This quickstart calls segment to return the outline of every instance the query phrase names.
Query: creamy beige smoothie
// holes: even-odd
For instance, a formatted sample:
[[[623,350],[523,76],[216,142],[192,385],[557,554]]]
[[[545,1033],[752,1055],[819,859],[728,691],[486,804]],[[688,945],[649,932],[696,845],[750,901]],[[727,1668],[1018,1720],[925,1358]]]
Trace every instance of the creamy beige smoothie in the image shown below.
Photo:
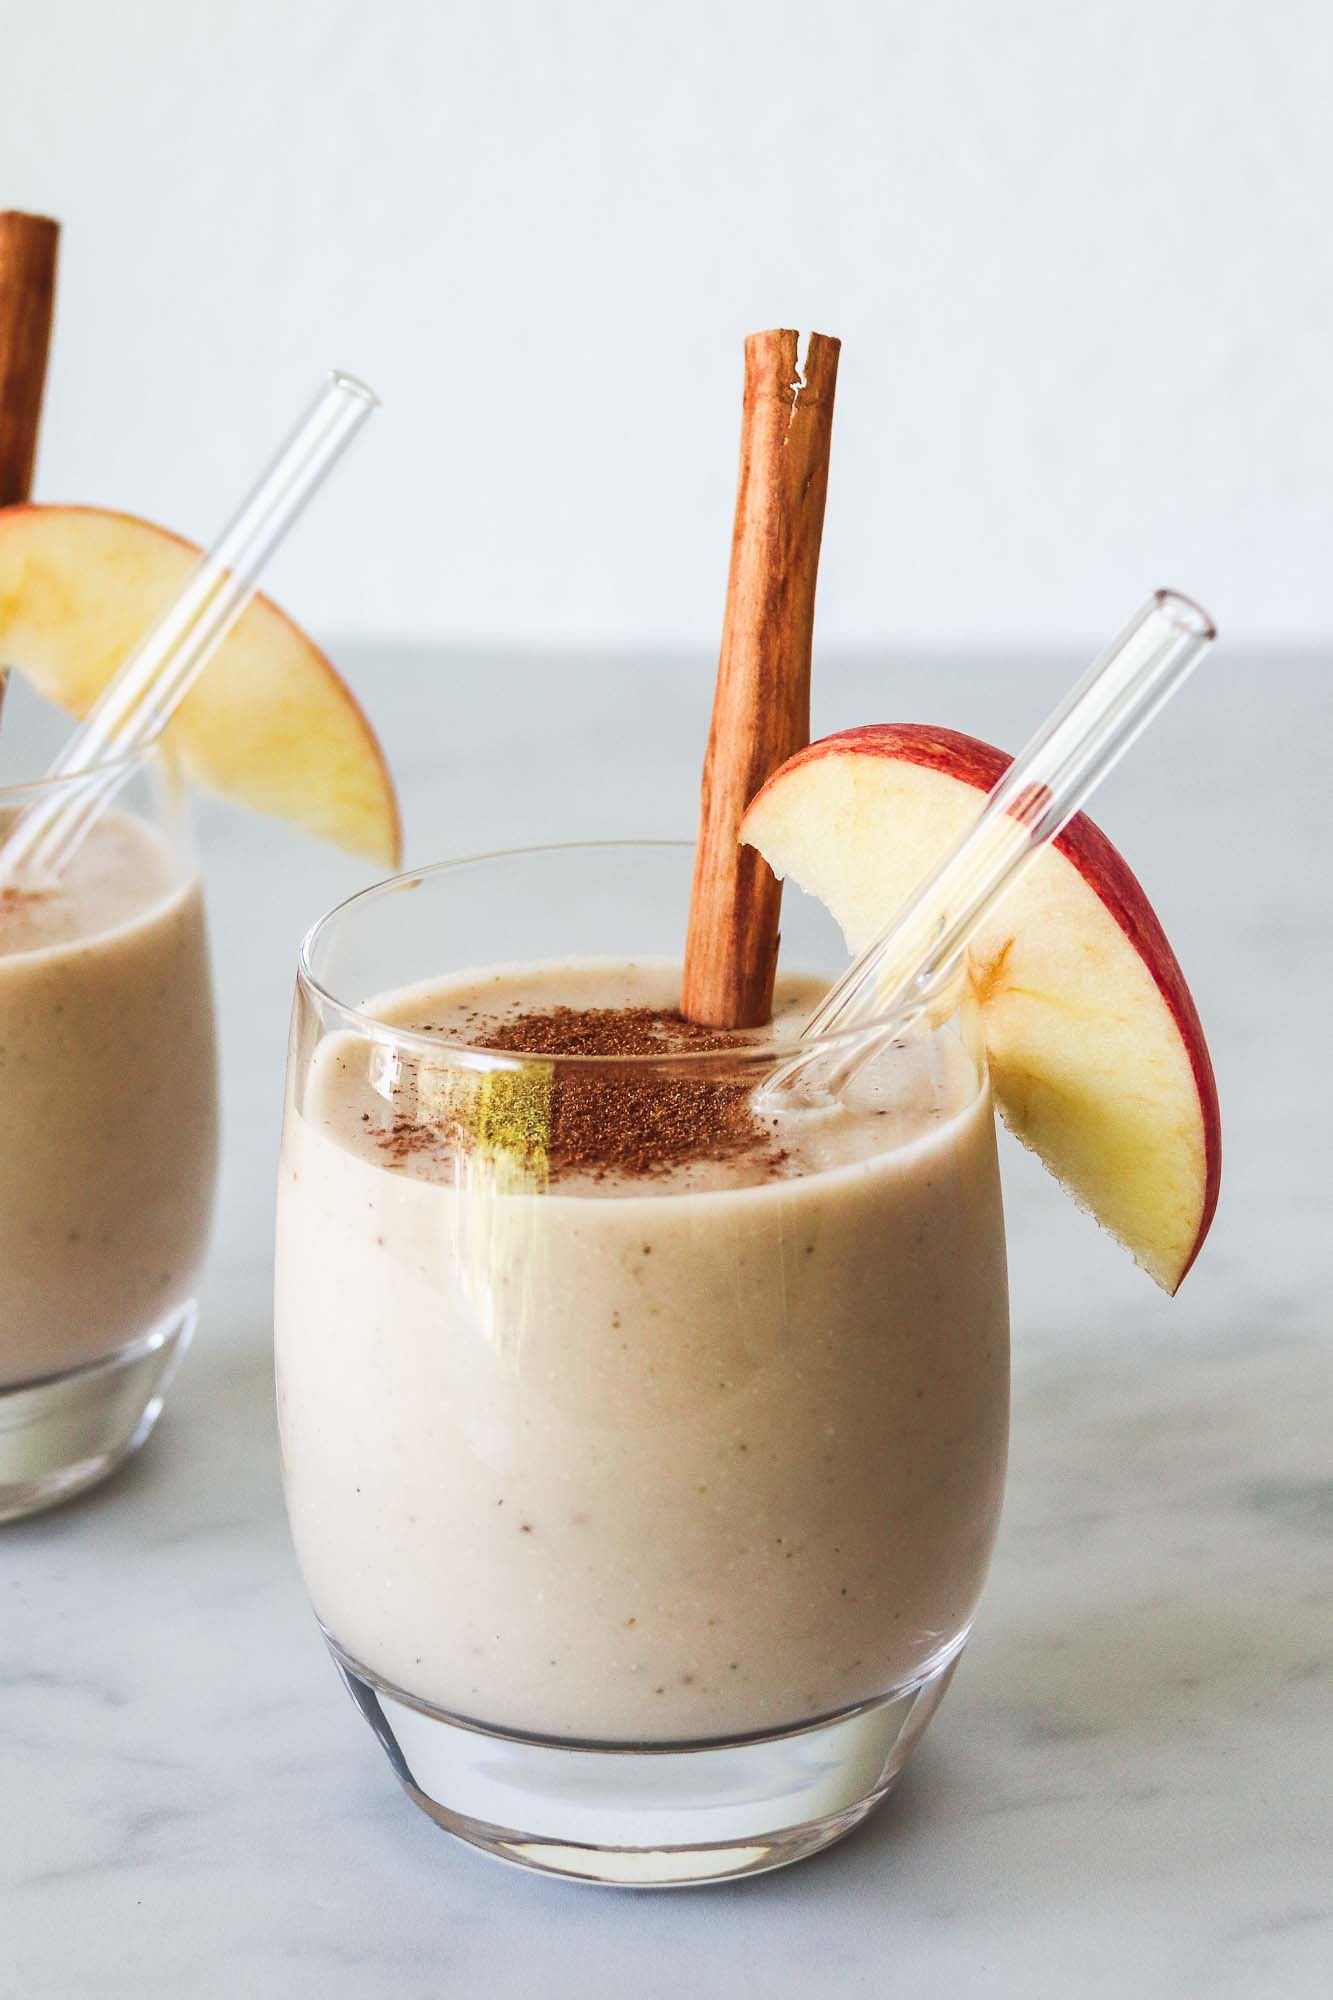
[[[289,1107],[280,1176],[276,1320],[279,1407],[289,1512],[306,1583],[325,1629],[351,1662],[421,1702],[503,1729],[608,1742],[719,1738],[803,1723],[908,1683],[958,1644],[974,1613],[996,1530],[1006,1454],[1008,1328],[1001,1207],[990,1099],[961,1043],[944,1038],[884,1051],[837,1114],[800,1114],[676,1154],[653,1173],[621,1145],[516,1173],[503,1147],[469,1157],[447,1111],[456,1074],[339,1033],[319,1045],[299,1106]],[[403,992],[372,1004],[379,1019],[452,1038],[524,1044],[525,1024],[556,1009],[672,1008],[678,967],[591,963],[506,971]],[[787,980],[777,994],[776,1038],[804,1016],[819,986]]]
[[[212,1011],[200,887],[156,828],[129,813],[110,812],[95,825],[57,887],[39,892],[0,887],[0,1272],[0,1389],[33,1382],[107,1356],[153,1329],[190,1297],[203,1250],[215,1172],[217,1113]]]

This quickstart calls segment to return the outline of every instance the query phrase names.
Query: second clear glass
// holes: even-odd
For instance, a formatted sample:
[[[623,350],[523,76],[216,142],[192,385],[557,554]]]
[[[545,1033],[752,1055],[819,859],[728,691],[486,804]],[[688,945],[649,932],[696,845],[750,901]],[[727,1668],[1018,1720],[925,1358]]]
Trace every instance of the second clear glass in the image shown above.
[[[0,1136],[0,1520],[17,1518],[73,1496],[106,1476],[147,1437],[196,1320],[195,1293],[211,1216],[217,1165],[217,1055],[202,890],[190,839],[187,800],[176,773],[151,752],[106,767],[122,797],[58,884],[0,888],[0,1062],[5,1114]],[[42,779],[0,789],[0,832],[24,815],[54,807],[84,778]]]

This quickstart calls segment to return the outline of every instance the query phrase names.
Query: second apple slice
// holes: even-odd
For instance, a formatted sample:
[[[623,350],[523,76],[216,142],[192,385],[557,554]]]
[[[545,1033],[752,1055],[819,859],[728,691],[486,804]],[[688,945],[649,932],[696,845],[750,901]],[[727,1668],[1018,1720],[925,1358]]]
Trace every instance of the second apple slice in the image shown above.
[[[376,737],[354,697],[319,648],[268,599],[256,595],[193,688],[166,733],[186,768],[204,787],[389,867],[400,859],[400,826],[394,788]],[[131,651],[178,595],[201,553],[193,545],[149,522],[97,507],[18,505],[0,509],[0,658],[23,673],[41,693],[76,717],[83,717]]]

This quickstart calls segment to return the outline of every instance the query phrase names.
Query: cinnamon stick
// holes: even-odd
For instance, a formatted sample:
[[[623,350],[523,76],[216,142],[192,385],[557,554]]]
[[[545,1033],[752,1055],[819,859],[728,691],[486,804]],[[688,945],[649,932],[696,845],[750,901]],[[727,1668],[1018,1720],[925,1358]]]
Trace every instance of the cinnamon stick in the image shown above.
[[[810,667],[817,571],[825,506],[839,340],[812,333],[800,373],[799,334],[782,328],[747,337],[739,480],[721,652],[702,786],[701,808],[680,1010],[689,1020],[714,1027],[754,1027],[769,1020],[778,949],[781,885],[755,850],[738,845],[738,823],[751,798],[777,767],[809,740]]]
[[[52,319],[59,226],[53,220],[16,211],[0,211],[0,506],[28,499],[31,488]]]

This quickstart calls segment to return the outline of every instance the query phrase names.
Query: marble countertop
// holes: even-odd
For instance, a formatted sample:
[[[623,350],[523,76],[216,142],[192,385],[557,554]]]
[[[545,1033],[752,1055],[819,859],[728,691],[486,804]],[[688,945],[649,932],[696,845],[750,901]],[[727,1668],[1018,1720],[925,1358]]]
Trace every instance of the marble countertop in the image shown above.
[[[271,1400],[269,1305],[272,1184],[293,951],[308,921],[362,879],[353,865],[218,805],[201,811],[224,1034],[227,1158],[200,1329],[156,1438],[100,1493],[0,1535],[0,1994],[7,2000],[320,1995],[322,2000],[576,1994],[946,1995],[1022,2000],[1295,2000],[1327,1991],[1333,1955],[1333,1153],[1333,1091],[1322,1042],[1333,979],[1327,760],[1333,737],[1330,661],[1231,659],[1221,652],[1108,787],[1098,815],[1144,877],[1190,976],[1217,1058],[1228,1140],[1222,1205],[1210,1245],[1177,1302],[1166,1301],[1010,1143],[1004,1146],[1014,1288],[1016,1401],[1010,1490],[992,1581],[954,1689],[895,1797],[850,1841],[798,1869],[721,1888],[642,1897],[529,1878],[450,1842],[405,1800],[326,1661],[285,1536]],[[361,650],[348,661],[402,777],[411,859],[613,832],[691,833],[710,660],[578,661]],[[834,660],[820,663],[816,728],[908,716],[1019,742],[1079,661]]]

